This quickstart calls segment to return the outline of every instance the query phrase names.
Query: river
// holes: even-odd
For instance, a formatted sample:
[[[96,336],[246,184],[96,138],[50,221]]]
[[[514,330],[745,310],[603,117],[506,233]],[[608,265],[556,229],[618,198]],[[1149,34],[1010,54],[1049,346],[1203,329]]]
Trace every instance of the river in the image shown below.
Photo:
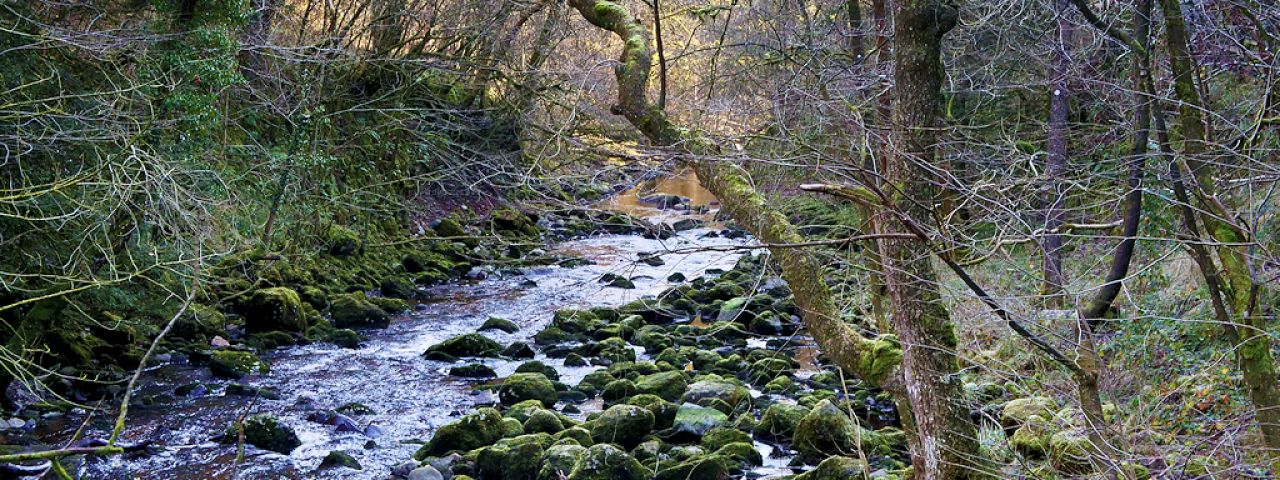
[[[743,251],[730,249],[701,250],[697,248],[742,245],[745,240],[708,235],[708,228],[696,228],[662,241],[631,235],[603,235],[548,245],[549,252],[586,258],[594,264],[570,268],[532,267],[480,280],[431,287],[415,311],[397,318],[388,329],[364,332],[368,339],[355,349],[344,349],[327,343],[280,348],[263,356],[271,365],[269,374],[244,378],[240,382],[279,391],[277,400],[223,394],[228,381],[212,378],[207,368],[185,364],[180,357],[147,372],[137,398],[163,398],[157,406],[132,406],[124,442],[150,441],[163,448],[156,454],[92,459],[78,466],[85,479],[297,479],[308,478],[385,479],[392,465],[405,461],[434,430],[476,406],[493,403],[491,394],[475,391],[476,383],[447,375],[452,363],[426,360],[420,355],[430,346],[455,335],[473,332],[491,315],[511,320],[521,327],[516,333],[485,332],[500,343],[527,341],[550,320],[554,310],[571,307],[612,306],[655,295],[671,286],[666,277],[678,272],[693,280],[710,269],[730,269]],[[235,446],[216,443],[211,439],[240,417],[270,412],[295,429],[303,445],[286,456],[249,447],[239,462]],[[709,221],[710,217],[654,208],[638,199],[650,193],[670,193],[692,198],[694,204],[710,204],[714,200],[691,173],[653,180],[603,202],[600,206],[667,222],[693,217]],[[332,409],[355,401],[372,409],[372,414],[352,416],[363,426],[376,426],[369,432],[337,432],[333,426],[307,421],[307,415],[318,410]],[[82,413],[47,422],[38,433],[49,440],[67,439],[84,424],[87,436],[104,436],[111,422],[104,416],[86,419]],[[363,466],[363,470],[316,468],[332,449],[351,453]],[[538,355],[537,359],[559,369],[563,382],[572,385],[596,367],[565,367],[562,360]],[[605,288],[597,280],[607,272],[633,278],[636,289]],[[521,361],[484,359],[501,377],[511,373]],[[638,253],[666,251],[664,266],[652,266],[637,262]],[[209,386],[207,394],[174,396],[174,389],[196,382]],[[587,403],[579,417],[600,407]]]

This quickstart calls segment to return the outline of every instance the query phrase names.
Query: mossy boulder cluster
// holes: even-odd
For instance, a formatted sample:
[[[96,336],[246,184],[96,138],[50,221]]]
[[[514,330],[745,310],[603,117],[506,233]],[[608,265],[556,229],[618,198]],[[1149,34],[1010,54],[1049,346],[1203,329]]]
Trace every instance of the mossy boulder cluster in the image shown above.
[[[654,479],[709,480],[741,477],[765,461],[756,444],[771,444],[783,451],[796,451],[796,474],[820,465],[804,479],[842,478],[851,472],[879,471],[885,478],[901,478],[906,471],[905,434],[891,425],[896,419],[892,408],[885,409],[883,392],[870,390],[825,365],[802,365],[795,361],[797,344],[775,335],[761,348],[747,346],[751,319],[766,316],[777,319],[782,331],[796,332],[797,313],[784,286],[753,294],[752,287],[769,274],[760,257],[747,256],[732,270],[711,278],[696,279],[659,295],[662,300],[643,300],[617,307],[558,311],[534,339],[542,356],[597,367],[574,385],[561,383],[552,361],[525,361],[511,376],[477,388],[494,388],[500,400],[496,408],[483,408],[439,429],[415,457],[421,464],[439,467],[446,456],[457,455],[442,476],[488,479]],[[478,334],[465,334],[432,347],[428,357],[502,356],[502,345]],[[474,363],[458,359],[453,366],[457,376],[471,375]],[[604,405],[584,416],[578,413],[594,404],[589,399],[599,399]],[[704,326],[689,321],[693,318],[723,319]]]
[[[444,427],[415,456],[422,466],[433,465],[446,477],[481,479],[705,479],[740,478],[765,461],[756,445],[767,444],[790,456],[796,479],[817,480],[852,478],[909,478],[906,433],[899,428],[893,402],[888,393],[872,389],[818,357],[815,364],[800,364],[800,348],[812,348],[792,337],[798,327],[797,312],[785,285],[773,280],[761,257],[746,256],[731,270],[688,282],[660,294],[657,300],[642,300],[614,308],[562,309],[533,338],[539,353],[569,366],[595,366],[575,385],[561,383],[553,362],[531,361],[521,364],[512,375],[479,388],[494,388],[500,401],[495,408],[484,408]],[[1076,423],[1078,412],[1063,411],[1048,397],[1009,398],[1009,390],[986,384],[966,386],[973,410],[995,420],[988,427],[1006,429],[1016,452],[1064,474],[1089,473],[1087,444]],[[465,334],[433,346],[426,356],[444,360],[478,356],[524,358],[535,355],[534,347],[520,343],[506,347],[481,334]],[[452,370],[458,377],[483,378],[491,372],[465,360],[456,360]],[[482,331],[505,331],[505,323],[491,319]],[[580,411],[591,409],[588,399],[598,399],[603,405],[583,416]],[[749,337],[765,339],[763,348],[746,345]],[[768,319],[769,329],[760,328],[760,318]],[[444,468],[439,459],[456,458]]]

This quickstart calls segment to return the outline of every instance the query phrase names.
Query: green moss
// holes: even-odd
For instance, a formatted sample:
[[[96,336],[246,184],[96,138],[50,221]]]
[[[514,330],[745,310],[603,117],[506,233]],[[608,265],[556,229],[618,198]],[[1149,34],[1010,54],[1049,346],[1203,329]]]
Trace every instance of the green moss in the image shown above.
[[[611,445],[604,444],[591,446],[581,456],[566,480],[651,480],[654,473],[625,452]]]
[[[323,469],[343,467],[358,470],[363,469],[360,463],[353,457],[349,454],[335,450],[329,452],[320,464],[319,469]]]
[[[326,233],[325,240],[325,247],[330,254],[336,256],[345,256],[355,254],[361,247],[361,243],[360,236],[353,230],[344,226],[336,225],[332,225]]]
[[[802,407],[797,404],[775,403],[764,410],[764,415],[760,416],[760,423],[755,425],[755,434],[768,438],[783,440],[790,440],[795,433],[796,425],[800,425],[800,421],[805,415],[809,415],[809,408]]]
[[[499,397],[504,405],[514,405],[520,402],[530,400],[537,400],[547,407],[555,404],[557,397],[554,385],[546,376],[540,373],[516,373],[506,378],[499,390]]]
[[[628,449],[632,448],[639,444],[653,429],[655,421],[654,415],[646,408],[630,405],[616,405],[607,409],[597,418],[590,422],[592,437],[596,443],[614,443]]]
[[[294,431],[274,417],[266,414],[259,414],[248,418],[243,425],[244,441],[259,448],[284,454],[288,454],[301,445],[300,441]],[[239,438],[234,429],[228,431],[228,438]]]
[[[375,304],[362,293],[348,293],[333,296],[331,300],[330,315],[334,325],[339,328],[383,328],[389,325],[391,319],[384,310]]]
[[[303,332],[307,326],[307,322],[303,312],[301,299],[295,291],[286,287],[274,287],[257,290],[241,307],[241,313],[245,318],[246,329],[250,332],[266,332],[270,331]]]
[[[213,374],[220,377],[235,379],[255,373],[266,374],[269,369],[268,365],[260,360],[250,352],[230,350],[217,350],[210,355],[210,367]]]
[[[480,408],[475,413],[465,416],[456,422],[440,427],[429,442],[418,450],[414,455],[414,459],[421,460],[429,456],[436,456],[444,454],[450,451],[466,451],[493,444],[504,436],[503,418],[499,412],[491,408]]]
[[[428,348],[426,353],[439,352],[458,357],[479,356],[490,356],[496,354],[502,350],[501,345],[482,335],[473,333],[456,336]]]

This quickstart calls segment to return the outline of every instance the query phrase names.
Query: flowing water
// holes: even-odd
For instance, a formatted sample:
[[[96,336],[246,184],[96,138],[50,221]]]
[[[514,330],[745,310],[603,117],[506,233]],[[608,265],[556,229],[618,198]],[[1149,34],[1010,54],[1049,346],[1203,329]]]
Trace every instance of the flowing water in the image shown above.
[[[211,378],[207,368],[191,366],[178,359],[149,371],[138,397],[158,396],[165,399],[154,407],[133,407],[123,439],[130,442],[150,441],[163,448],[156,454],[92,459],[80,467],[85,478],[132,479],[291,479],[314,478],[385,479],[391,466],[403,462],[438,428],[478,405],[494,403],[493,395],[475,391],[476,383],[446,375],[453,363],[424,360],[420,354],[430,346],[455,335],[473,332],[491,315],[508,319],[522,327],[516,333],[486,332],[501,344],[528,340],[551,319],[554,310],[571,307],[614,306],[658,293],[671,286],[665,279],[677,271],[692,280],[710,269],[731,269],[742,250],[695,248],[740,245],[745,241],[705,236],[707,229],[692,229],[662,242],[631,235],[606,235],[564,242],[548,248],[554,252],[591,259],[595,264],[572,268],[536,267],[475,282],[444,285],[425,290],[428,299],[411,314],[398,318],[388,329],[364,332],[369,339],[355,350],[320,344],[283,348],[263,356],[271,363],[271,373],[243,379],[242,383],[277,389],[279,400],[224,395],[221,388],[230,382]],[[215,443],[212,438],[237,419],[255,413],[271,413],[295,429],[303,445],[287,456],[248,447],[238,462],[235,446]],[[601,206],[668,222],[693,215],[654,209],[638,199],[652,193],[670,193],[690,198],[693,205],[711,205],[715,201],[690,172],[649,182],[609,200]],[[353,416],[367,432],[337,432],[335,427],[306,420],[307,415],[318,410],[331,409],[355,401],[372,408],[373,414]],[[52,441],[68,438],[83,425],[87,436],[104,436],[111,419],[71,415],[41,427],[40,434]],[[365,469],[316,469],[330,450],[342,450],[354,456]],[[559,369],[562,381],[572,386],[595,367],[564,367],[561,359],[536,358]],[[633,278],[635,290],[608,288],[596,282],[606,272]],[[171,398],[176,387],[204,381],[210,392],[199,396]],[[773,448],[760,444],[768,465],[757,473],[785,472],[786,458],[768,455]],[[486,358],[485,362],[501,376],[509,375],[520,362]],[[663,252],[664,266],[650,266],[636,261],[639,253]]]

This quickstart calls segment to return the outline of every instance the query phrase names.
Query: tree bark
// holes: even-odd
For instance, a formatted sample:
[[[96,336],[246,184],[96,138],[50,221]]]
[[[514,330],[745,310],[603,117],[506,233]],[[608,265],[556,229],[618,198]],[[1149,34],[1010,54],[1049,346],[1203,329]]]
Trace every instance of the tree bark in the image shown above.
[[[890,322],[903,344],[902,372],[915,429],[909,437],[914,478],[923,480],[976,478],[985,476],[974,424],[969,420],[969,412],[955,401],[963,396],[956,357],[957,341],[949,313],[941,301],[928,249],[917,239],[882,239],[879,245],[892,307]],[[929,218],[940,191],[928,173],[938,161],[937,130],[940,126],[941,92],[944,70],[941,60],[941,38],[958,22],[958,6],[941,0],[901,0],[894,3],[894,103],[890,155],[884,181],[907,217]],[[877,223],[885,232],[905,229],[899,218],[886,212]]]
[[[1220,263],[1221,277],[1220,287],[1228,310],[1236,326],[1226,323],[1223,328],[1235,328],[1239,334],[1234,349],[1248,394],[1255,408],[1255,416],[1273,463],[1280,459],[1280,390],[1277,385],[1275,364],[1265,318],[1256,312],[1256,299],[1267,296],[1261,292],[1268,287],[1254,280],[1246,244],[1253,241],[1247,231],[1234,223],[1234,217],[1219,197],[1212,164],[1207,158],[1209,142],[1201,95],[1195,84],[1196,64],[1190,53],[1189,36],[1178,0],[1159,0],[1166,22],[1166,47],[1169,52],[1175,95],[1179,102],[1179,120],[1183,136],[1181,140],[1182,154],[1194,182],[1193,197],[1208,236],[1219,243],[1215,248]]]
[[[852,59],[856,62],[862,61],[865,55],[864,48],[865,29],[863,23],[863,17],[861,4],[861,0],[846,0],[846,8],[848,25],[850,30],[849,47],[849,52]]]
[[[1042,265],[1043,286],[1042,291],[1048,305],[1060,309],[1065,303],[1063,288],[1065,281],[1062,269],[1061,251],[1063,246],[1063,236],[1058,232],[1064,223],[1065,194],[1062,179],[1068,156],[1068,122],[1070,101],[1069,87],[1070,50],[1075,30],[1066,17],[1068,5],[1065,0],[1056,0],[1058,44],[1054,51],[1051,69],[1049,118],[1046,138],[1047,154],[1045,168],[1048,186],[1043,202],[1045,206],[1045,228],[1048,233],[1042,241],[1043,260]]]

